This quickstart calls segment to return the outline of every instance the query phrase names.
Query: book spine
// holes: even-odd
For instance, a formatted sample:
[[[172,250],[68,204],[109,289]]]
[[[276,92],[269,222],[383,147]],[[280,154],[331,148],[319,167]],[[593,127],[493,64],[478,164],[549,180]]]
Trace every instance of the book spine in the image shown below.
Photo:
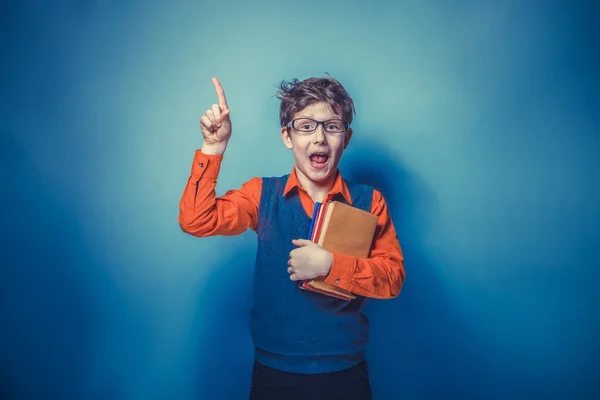
[[[313,212],[313,214],[311,224],[307,240],[312,240],[313,231],[315,226],[316,221],[316,217],[318,213],[319,208],[321,204],[320,202],[316,202],[315,205]]]

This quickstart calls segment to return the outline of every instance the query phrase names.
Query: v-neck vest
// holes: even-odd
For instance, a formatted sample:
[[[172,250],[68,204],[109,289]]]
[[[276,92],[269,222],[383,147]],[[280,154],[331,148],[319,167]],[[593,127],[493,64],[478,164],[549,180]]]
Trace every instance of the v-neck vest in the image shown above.
[[[258,244],[253,282],[253,303],[251,311],[251,335],[256,348],[255,355],[257,361],[276,369],[298,373],[318,373],[331,372],[351,367],[364,359],[364,348],[368,340],[368,321],[363,311],[368,298],[360,297],[350,302],[303,290],[298,287],[298,282],[291,281],[287,271],[290,252],[295,248],[291,239],[308,239],[311,222],[302,205],[296,188],[284,196],[283,192],[289,175],[281,177],[262,178],[262,190],[259,208],[259,218],[257,230]],[[371,207],[373,188],[367,185],[355,184],[345,181],[350,193],[353,206],[369,212]],[[345,199],[340,195],[334,200],[346,203]]]

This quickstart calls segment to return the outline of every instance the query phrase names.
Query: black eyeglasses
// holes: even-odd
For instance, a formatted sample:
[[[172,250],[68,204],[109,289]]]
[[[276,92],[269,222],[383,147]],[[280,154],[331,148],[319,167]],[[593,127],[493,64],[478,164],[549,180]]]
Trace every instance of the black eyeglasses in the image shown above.
[[[346,132],[349,127],[349,123],[345,121],[338,119],[332,119],[324,121],[318,121],[308,118],[300,118],[292,121],[285,126],[289,128],[290,127],[302,134],[306,134],[311,133],[315,131],[319,125],[322,125],[325,131],[329,133],[342,133]]]

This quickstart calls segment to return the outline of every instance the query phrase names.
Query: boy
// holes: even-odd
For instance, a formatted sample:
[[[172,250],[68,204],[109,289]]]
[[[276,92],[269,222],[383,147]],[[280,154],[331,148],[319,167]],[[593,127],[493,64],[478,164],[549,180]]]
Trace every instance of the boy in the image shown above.
[[[204,139],[202,149],[196,151],[190,177],[181,199],[178,221],[184,232],[200,237],[215,235],[237,235],[250,228],[257,233],[258,245],[254,276],[254,300],[251,312],[251,332],[256,351],[249,399],[371,399],[371,390],[364,350],[368,337],[368,322],[362,311],[368,298],[393,298],[399,294],[405,275],[402,252],[385,202],[381,194],[369,186],[350,183],[343,179],[337,166],[353,135],[350,126],[355,111],[352,99],[338,81],[330,77],[282,82],[279,87],[281,134],[284,145],[293,152],[294,166],[289,175],[275,178],[252,178],[236,190],[232,190],[216,199],[215,188],[221,162],[232,132],[229,109],[224,92],[218,80],[213,78],[218,100],[199,120]],[[378,215],[377,229],[369,258],[360,259],[327,251],[307,239],[315,202],[338,200]],[[326,281],[357,294],[356,300],[346,301],[303,290],[297,287],[297,281],[314,278],[325,275]]]

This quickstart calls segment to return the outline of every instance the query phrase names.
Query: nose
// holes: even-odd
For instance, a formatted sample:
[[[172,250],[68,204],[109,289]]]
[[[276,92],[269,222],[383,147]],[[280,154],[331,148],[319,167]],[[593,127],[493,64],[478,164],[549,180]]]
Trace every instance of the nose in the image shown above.
[[[313,139],[314,143],[325,143],[326,141],[326,137],[324,129],[323,123],[319,123],[316,129],[313,134]]]

